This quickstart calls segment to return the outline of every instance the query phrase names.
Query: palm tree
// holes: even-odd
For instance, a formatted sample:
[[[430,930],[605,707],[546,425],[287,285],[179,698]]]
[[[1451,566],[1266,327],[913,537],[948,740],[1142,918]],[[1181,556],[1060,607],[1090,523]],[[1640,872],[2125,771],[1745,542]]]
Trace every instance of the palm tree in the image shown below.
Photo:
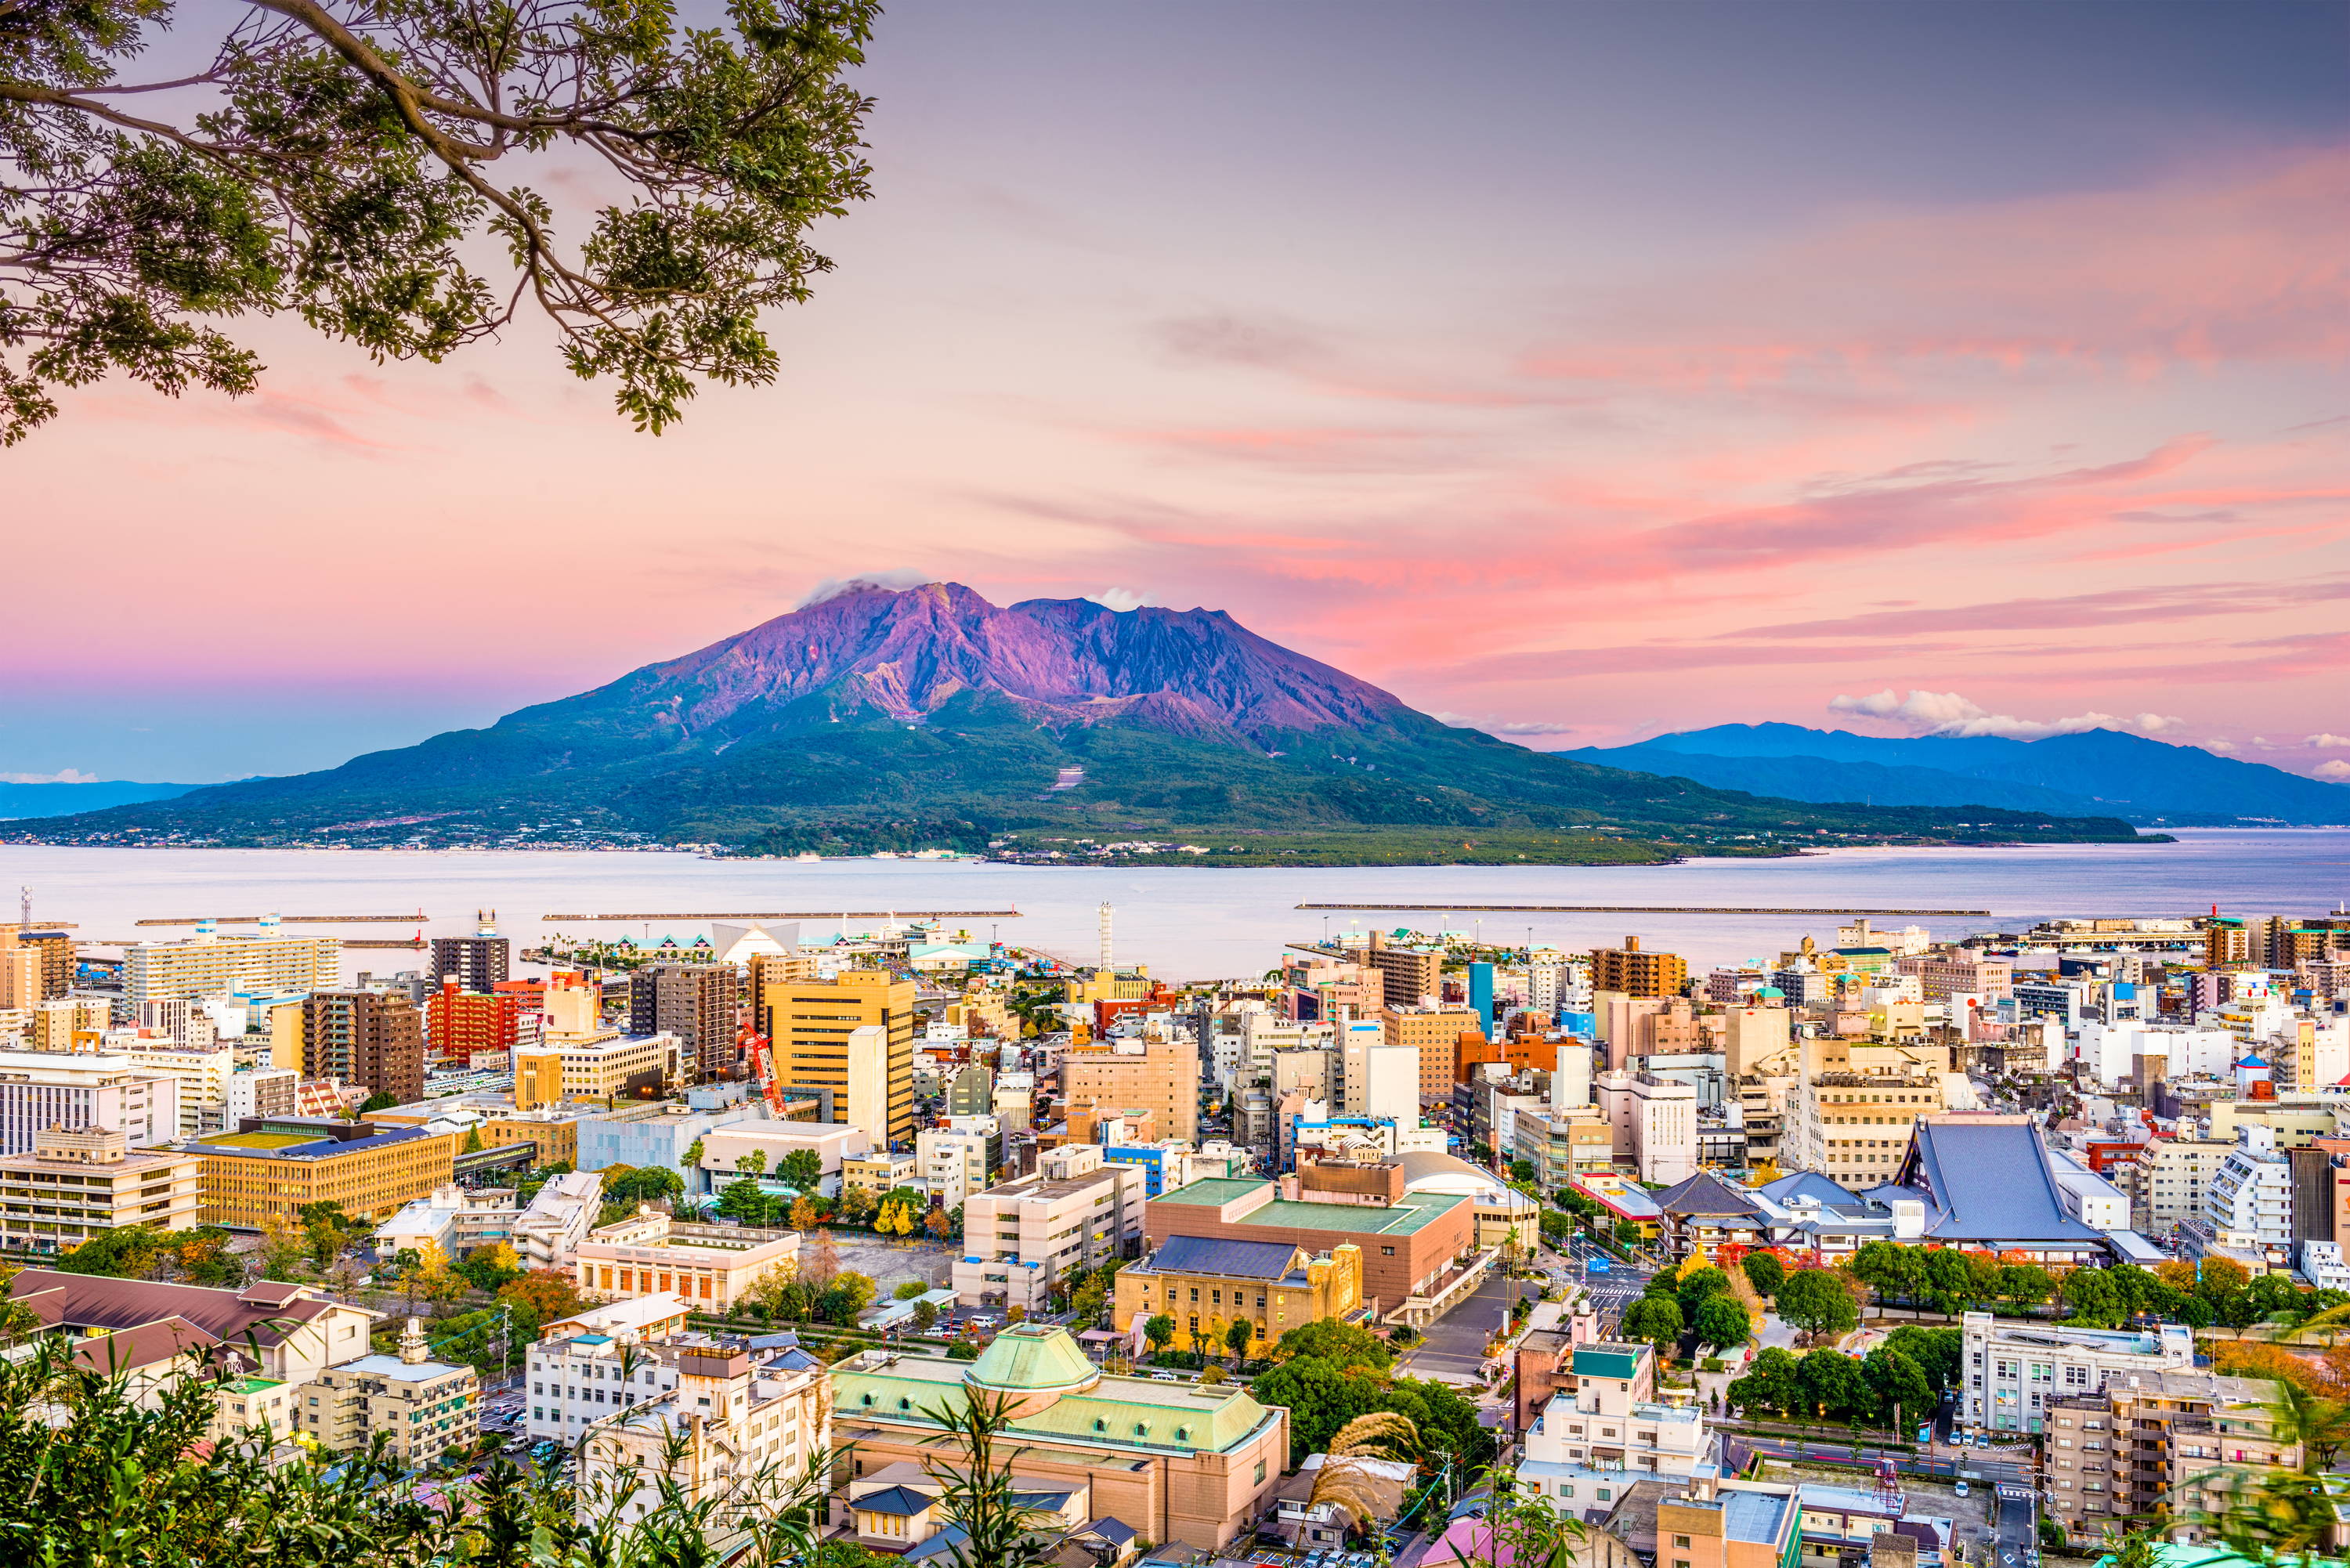
[[[1393,1412],[1372,1412],[1351,1419],[1337,1429],[1327,1445],[1326,1460],[1317,1472],[1309,1497],[1309,1507],[1327,1503],[1345,1511],[1356,1527],[1365,1527],[1382,1516],[1371,1461],[1413,1458],[1420,1448],[1417,1426],[1408,1417]]]

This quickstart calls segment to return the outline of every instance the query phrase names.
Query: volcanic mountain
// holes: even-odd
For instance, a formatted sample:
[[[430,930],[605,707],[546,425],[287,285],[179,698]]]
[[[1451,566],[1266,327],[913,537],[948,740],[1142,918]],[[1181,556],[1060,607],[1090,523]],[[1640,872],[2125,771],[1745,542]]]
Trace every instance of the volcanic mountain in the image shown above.
[[[757,853],[983,846],[993,837],[1080,829],[1374,834],[1409,829],[1565,835],[1543,842],[1589,846],[1593,831],[1670,842],[1677,852],[1751,852],[1824,834],[1888,841],[2131,837],[2122,823],[1962,808],[1887,810],[1794,805],[1539,753],[1419,713],[1390,693],[1255,635],[1221,610],[1112,609],[1087,600],[1033,600],[1000,607],[958,584],[899,589],[856,585],[681,658],[644,667],[595,690],[311,774],[208,787],[179,798],[29,824],[18,836],[68,842],[500,844],[511,842],[709,843]]]

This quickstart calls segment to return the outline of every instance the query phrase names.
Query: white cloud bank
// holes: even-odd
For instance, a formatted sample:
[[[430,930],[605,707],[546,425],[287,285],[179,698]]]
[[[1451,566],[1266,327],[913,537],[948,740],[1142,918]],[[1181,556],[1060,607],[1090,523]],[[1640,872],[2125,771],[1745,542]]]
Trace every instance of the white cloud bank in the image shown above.
[[[57,773],[45,774],[18,773],[0,774],[0,783],[31,784],[60,783],[65,784],[85,784],[99,782],[99,775],[73,768],[67,768]]]
[[[1903,725],[1916,734],[1960,737],[1991,736],[2028,740],[2098,729],[2130,730],[2157,733],[2183,727],[2185,720],[2149,711],[2127,717],[2093,711],[2070,717],[2043,721],[1992,712],[1958,693],[1911,690],[1905,698],[1890,689],[1861,696],[1837,695],[1827,705],[1830,711],[1885,720]]]

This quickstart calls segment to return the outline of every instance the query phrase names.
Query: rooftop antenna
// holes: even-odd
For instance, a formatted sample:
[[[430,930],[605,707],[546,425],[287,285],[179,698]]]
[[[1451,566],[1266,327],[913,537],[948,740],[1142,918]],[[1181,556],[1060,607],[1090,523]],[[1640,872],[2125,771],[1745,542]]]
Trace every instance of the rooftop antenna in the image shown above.
[[[1111,904],[1106,901],[1098,906],[1097,914],[1098,934],[1098,967],[1105,971],[1114,969],[1113,956],[1112,928],[1113,910]]]
[[[29,886],[20,886],[20,923],[28,929],[32,923],[32,901],[34,889]]]

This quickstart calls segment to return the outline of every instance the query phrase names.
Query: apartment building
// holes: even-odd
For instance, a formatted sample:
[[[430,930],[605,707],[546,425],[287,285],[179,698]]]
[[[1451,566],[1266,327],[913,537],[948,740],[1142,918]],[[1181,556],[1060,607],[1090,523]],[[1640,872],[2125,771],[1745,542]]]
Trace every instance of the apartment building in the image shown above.
[[[133,1019],[145,1002],[238,992],[281,994],[308,992],[341,983],[341,942],[337,937],[286,935],[278,930],[275,916],[264,918],[258,935],[221,934],[210,920],[200,923],[195,936],[178,941],[132,944],[123,950],[123,1003]]]
[[[327,1119],[263,1117],[241,1121],[237,1131],[192,1141],[185,1147],[203,1161],[201,1223],[258,1230],[265,1221],[294,1224],[304,1204],[334,1200],[357,1220],[380,1220],[452,1179],[459,1135]]]
[[[1157,1245],[1142,1261],[1122,1267],[1116,1277],[1111,1326],[1121,1334],[1131,1333],[1136,1323],[1164,1314],[1176,1324],[1172,1348],[1222,1355],[1232,1323],[1245,1319],[1252,1324],[1254,1343],[1269,1346],[1289,1329],[1321,1321],[1356,1322],[1368,1314],[1359,1243],[1343,1243],[1318,1256],[1289,1242],[1252,1241],[1176,1235]]]
[[[1070,1048],[1061,1058],[1063,1097],[1071,1111],[1083,1107],[1111,1114],[1129,1109],[1150,1110],[1162,1135],[1194,1142],[1198,1137],[1201,1073],[1197,1044],[1170,1031],[1137,1037],[1120,1037],[1095,1045]]]
[[[478,1436],[480,1382],[471,1366],[432,1361],[420,1319],[410,1318],[396,1354],[375,1354],[325,1369],[301,1392],[300,1431],[326,1451],[336,1453],[365,1452],[380,1436],[387,1439],[388,1457],[408,1469],[421,1469],[435,1463],[447,1452],[470,1447]]]
[[[2167,1371],[2194,1367],[2193,1331],[2183,1325],[2165,1323],[2145,1330],[2111,1330],[2053,1325],[1995,1318],[1988,1313],[1968,1312],[1962,1317],[1962,1364],[1956,1419],[1964,1428],[2007,1432],[2042,1432],[2050,1403],[2058,1397],[2095,1393]]]
[[[1617,1071],[1602,1075],[1594,1088],[1598,1109],[1612,1127],[1615,1160],[1645,1182],[1671,1186],[1686,1179],[1697,1170],[1697,1091],[1689,1084],[1640,1073]]]
[[[1014,1412],[997,1446],[1026,1493],[1085,1490],[1091,1513],[1116,1518],[1143,1539],[1213,1550],[1241,1543],[1265,1510],[1290,1457],[1287,1411],[1258,1404],[1240,1384],[1206,1386],[1105,1375],[1059,1326],[1022,1324],[1009,1327],[972,1364],[871,1350],[840,1362],[833,1370],[836,1436],[842,1448],[835,1489],[863,1502],[858,1481],[895,1465],[919,1466],[935,1459],[939,1428],[922,1412],[942,1405],[953,1408],[973,1391],[1006,1397]]]
[[[2136,1160],[2116,1168],[2111,1173],[2131,1200],[2132,1228],[2150,1236],[2167,1235],[2201,1216],[2203,1195],[2220,1166],[2235,1147],[2231,1141],[2157,1137],[2142,1145]]]
[[[0,1158],[0,1248],[37,1253],[65,1251],[103,1231],[139,1223],[164,1232],[192,1229],[198,1223],[201,1161],[193,1155],[170,1150],[132,1149],[120,1131],[53,1127],[37,1132],[29,1153]]]
[[[1638,936],[1627,936],[1620,949],[1594,950],[1592,954],[1592,985],[1595,995],[1610,991],[1632,997],[1653,998],[1679,995],[1685,990],[1688,979],[1687,962],[1680,955],[1642,949]]]
[[[588,1426],[676,1387],[675,1355],[661,1356],[657,1348],[685,1334],[693,1307],[678,1296],[658,1293],[591,1307],[547,1327],[524,1357],[530,1396],[524,1427],[532,1438],[573,1444]]]
[[[426,1030],[432,1054],[440,1060],[462,1063],[539,1044],[542,1037],[540,996],[527,990],[504,989],[494,992],[463,990],[454,979],[445,981],[426,1003]]]
[[[1128,1243],[1143,1234],[1146,1177],[1139,1167],[1107,1161],[1097,1146],[1073,1145],[1043,1152],[1035,1173],[969,1196],[964,1202],[963,1252],[951,1266],[951,1282],[960,1303],[1040,1311],[1055,1282],[1070,1272],[1128,1256]]]
[[[2272,1383],[2168,1366],[2115,1379],[2100,1392],[2064,1395],[2049,1402],[2042,1490],[2045,1511],[2076,1540],[2094,1541],[2123,1521],[2167,1511],[2174,1541],[2194,1542],[2207,1532],[2189,1521],[2195,1515],[2222,1511],[2230,1494],[2256,1484],[2265,1473],[2301,1463],[2302,1450],[2279,1429],[2271,1407],[2277,1396]]]
[[[180,1136],[179,1082],[140,1068],[120,1054],[67,1054],[38,1051],[0,1051],[0,1156],[30,1151],[38,1132],[50,1127],[92,1128],[120,1132],[133,1146],[169,1142]]]
[[[1923,1001],[1949,1002],[1953,997],[1978,996],[1987,1003],[2012,995],[2014,966],[2007,960],[1959,952],[1900,956],[1894,959],[1895,972],[1917,978]]]
[[[1383,933],[1373,931],[1367,947],[1357,953],[1358,962],[1379,975],[1381,1004],[1391,1009],[1430,1005],[1441,998],[1443,953],[1432,949],[1389,946]]]
[[[941,1126],[920,1130],[916,1141],[920,1181],[924,1190],[938,1206],[951,1210],[987,1187],[1003,1162],[1003,1127],[995,1116],[951,1116]]]
[[[1578,1176],[1611,1170],[1615,1163],[1616,1133],[1610,1116],[1595,1105],[1518,1111],[1513,1118],[1514,1139],[1508,1158],[1528,1161],[1536,1168],[1536,1185],[1546,1193],[1567,1186]]]
[[[179,1122],[175,1137],[191,1137],[224,1129],[226,1125],[228,1086],[236,1072],[235,1052],[227,1044],[187,1045],[146,1037],[129,1030],[110,1033],[106,1038],[106,1051],[156,1076],[172,1078],[178,1085]]]
[[[582,1518],[595,1517],[617,1501],[619,1520],[631,1522],[659,1505],[665,1491],[673,1490],[689,1504],[715,1504],[711,1518],[713,1532],[745,1516],[771,1520],[785,1504],[800,1480],[833,1451],[831,1384],[817,1358],[795,1348],[760,1352],[743,1339],[695,1336],[656,1348],[674,1384],[588,1427],[579,1474]]]
[[[881,970],[848,970],[830,981],[795,981],[770,988],[759,1030],[771,1040],[778,1078],[787,1089],[830,1090],[838,1107],[879,1100],[879,1114],[868,1113],[868,1133],[877,1147],[911,1147],[915,1137],[912,1084],[917,986]]]
[[[527,1110],[563,1103],[657,1099],[686,1079],[691,1058],[681,1038],[664,1032],[643,1035],[610,1035],[600,1039],[550,1042],[514,1051],[514,1104],[517,1109]]]
[[[1918,1119],[1953,1108],[1953,1085],[1964,1085],[1965,1076],[1948,1071],[1948,1052],[1940,1048],[1876,1045],[1834,1039],[1803,1041],[1779,1142],[1781,1163],[1788,1168],[1819,1171],[1853,1191],[1866,1190],[1893,1179],[1912,1140]],[[1971,1091],[1959,1090],[1970,1105]]]
[[[921,1182],[921,1161],[919,1153],[882,1150],[847,1157],[842,1160],[840,1173],[843,1190],[855,1187],[878,1195],[903,1187],[920,1189]]]
[[[423,1016],[403,990],[318,990],[303,999],[301,1019],[304,1075],[332,1079],[378,1094],[390,1094],[398,1104],[423,1098]]]
[[[1577,1512],[1592,1504],[1595,1486],[1611,1483],[1620,1486],[1640,1476],[1686,1483],[1711,1459],[1711,1440],[1700,1404],[1663,1404],[1654,1400],[1654,1348],[1644,1344],[1599,1341],[1574,1346],[1569,1370],[1572,1384],[1553,1394],[1526,1434],[1519,1478],[1534,1494],[1556,1500],[1566,1511]]]
[[[1472,1039],[1482,1044],[1485,1037],[1479,1016],[1473,1009],[1439,1004],[1383,1009],[1377,1016],[1385,1030],[1385,1044],[1410,1049],[1416,1055],[1419,1100],[1423,1104],[1448,1102],[1453,1086],[1460,1078],[1462,1049]]]
[[[494,912],[481,921],[474,935],[431,939],[428,979],[436,988],[453,988],[462,992],[490,993],[509,978],[511,940],[495,933]]]
[[[690,1075],[700,1081],[733,1076],[737,1066],[738,1002],[743,973],[731,965],[702,962],[666,962],[649,965],[631,977],[629,1033],[641,1036],[667,1033],[680,1043]]]
[[[691,1303],[696,1310],[725,1313],[742,1302],[760,1277],[779,1265],[796,1266],[802,1238],[797,1231],[696,1224],[640,1206],[637,1214],[592,1231],[576,1251],[571,1265],[579,1293],[592,1302],[607,1302],[637,1296],[674,1295]]]

